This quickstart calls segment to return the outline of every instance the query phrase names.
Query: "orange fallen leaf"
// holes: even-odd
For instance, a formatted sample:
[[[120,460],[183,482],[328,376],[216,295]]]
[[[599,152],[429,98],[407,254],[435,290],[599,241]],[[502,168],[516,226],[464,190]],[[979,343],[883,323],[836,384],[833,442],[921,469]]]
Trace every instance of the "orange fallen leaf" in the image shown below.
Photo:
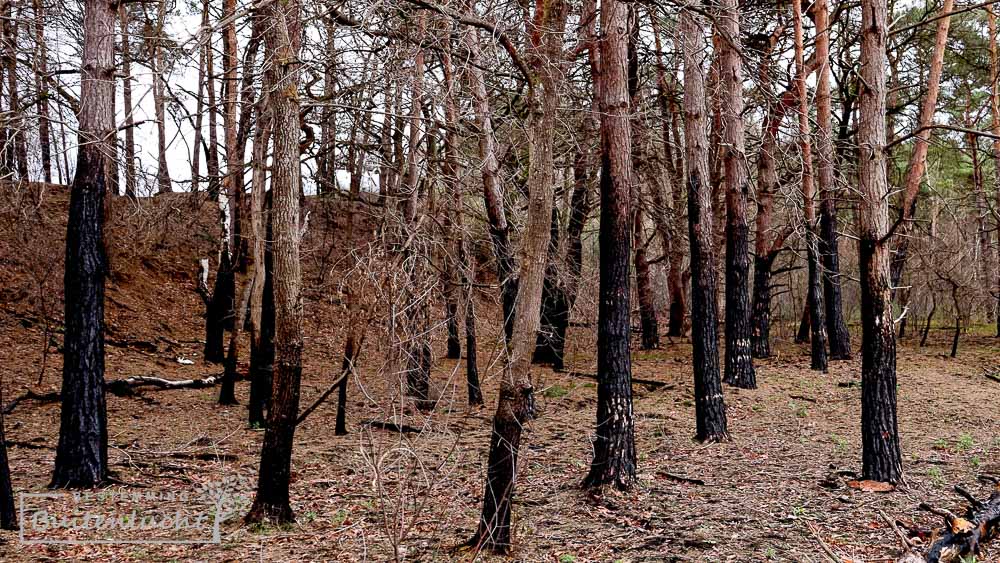
[[[895,486],[890,483],[871,480],[852,480],[847,483],[848,487],[860,490],[864,492],[891,492],[895,490]]]

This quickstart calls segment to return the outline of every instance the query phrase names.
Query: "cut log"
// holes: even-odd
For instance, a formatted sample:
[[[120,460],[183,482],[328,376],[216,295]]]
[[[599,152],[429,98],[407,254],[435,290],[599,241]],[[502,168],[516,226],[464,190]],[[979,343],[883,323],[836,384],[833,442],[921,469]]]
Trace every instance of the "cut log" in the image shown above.
[[[955,486],[955,491],[969,502],[964,515],[959,516],[949,511],[933,507],[925,503],[921,503],[920,508],[942,517],[946,526],[941,530],[936,530],[933,536],[937,538],[924,555],[910,551],[897,559],[897,563],[916,561],[925,561],[929,563],[946,563],[962,561],[967,556],[980,554],[983,545],[996,538],[1000,529],[1000,483],[993,479],[994,489],[987,501],[979,501],[961,486]]]

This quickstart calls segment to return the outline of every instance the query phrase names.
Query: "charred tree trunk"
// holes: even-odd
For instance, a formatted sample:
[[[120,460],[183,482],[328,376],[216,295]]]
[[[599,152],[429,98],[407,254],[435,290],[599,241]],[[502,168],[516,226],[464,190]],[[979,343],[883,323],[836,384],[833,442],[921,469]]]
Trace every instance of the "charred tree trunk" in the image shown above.
[[[937,305],[935,292],[931,289],[932,305],[930,310],[928,313],[922,333],[920,343],[920,347],[924,347],[926,345],[934,314],[935,314]]]
[[[826,327],[818,249],[816,245],[814,191],[812,154],[810,137],[809,108],[806,85],[806,69],[804,60],[802,8],[800,2],[793,2],[795,25],[795,50],[796,84],[799,106],[799,139],[802,161],[802,184],[805,240],[808,266],[807,300],[810,317],[811,369],[826,372],[828,363],[826,345]]]
[[[995,209],[1000,209],[1000,80],[991,80],[990,103],[992,126],[992,131],[995,137],[992,142],[992,148],[995,172],[994,177],[994,186],[996,194]],[[1000,50],[997,43],[997,24],[995,11],[991,8],[987,9],[989,42],[990,76],[995,77],[1000,76]],[[996,301],[996,336],[1000,339],[1000,269],[997,269],[998,264],[993,264],[997,277],[992,287]],[[995,213],[995,225],[998,251],[996,257],[1000,260],[1000,213]]]
[[[716,292],[716,283],[712,268],[715,261],[711,190],[708,184],[708,144],[706,124],[706,107],[704,57],[706,49],[702,16],[689,9],[683,9],[678,23],[684,60],[685,136],[687,169],[688,211],[692,290],[692,334],[697,432],[696,437],[700,442],[728,440],[726,413],[719,373]]]
[[[646,237],[643,227],[643,215],[641,209],[637,209],[634,214],[634,223],[633,242],[635,249],[633,258],[637,288],[636,292],[639,304],[641,335],[641,347],[645,350],[651,350],[659,347],[660,343],[657,317],[649,261],[647,257],[647,245],[645,241]]]
[[[829,347],[829,358],[835,360],[846,360],[851,358],[850,336],[844,319],[839,264],[838,222],[836,205],[837,195],[834,170],[835,156],[833,141],[831,98],[830,41],[831,35],[827,0],[817,0],[813,6],[813,14],[816,31],[816,57],[818,64],[818,75],[815,101],[817,112],[817,176],[819,188],[820,208],[819,231],[817,239],[817,248],[822,269],[823,296],[826,330]]]
[[[776,254],[769,254],[755,256],[754,263],[754,282],[753,291],[754,295],[751,319],[751,352],[755,358],[768,358],[771,354],[770,344],[771,288],[772,269]]]
[[[632,170],[632,156],[629,95],[627,85],[629,11],[625,3],[618,0],[603,0],[600,10],[600,83],[597,89],[601,118],[601,179],[600,280],[598,314],[597,357],[598,367],[597,412],[593,462],[583,485],[588,488],[610,486],[627,491],[636,481],[636,454],[633,419],[630,344],[630,247],[632,226],[630,210]]]
[[[280,523],[292,522],[294,518],[289,499],[289,489],[291,474],[291,458],[296,421],[298,416],[303,344],[299,215],[301,174],[298,136],[300,111],[298,93],[300,69],[299,56],[302,40],[301,7],[297,0],[287,0],[278,5],[272,5],[265,8],[270,24],[265,34],[273,91],[270,96],[274,136],[272,179],[273,204],[272,208],[275,318],[275,358],[271,405],[268,414],[268,426],[264,436],[256,496],[246,520],[252,522],[270,521]]]
[[[108,437],[104,383],[104,301],[105,279],[108,269],[103,236],[104,202],[108,188],[108,147],[113,141],[116,130],[111,105],[114,95],[114,39],[115,5],[107,0],[87,0],[84,5],[84,39],[81,70],[81,99],[86,100],[79,114],[79,144],[76,171],[71,190],[67,235],[64,285],[65,301],[65,331],[60,433],[51,488],[94,487],[106,481],[108,474]]]
[[[568,324],[568,314],[567,299],[559,266],[560,236],[560,222],[557,208],[553,208],[550,226],[550,234],[540,313],[540,327],[532,360],[534,363],[551,364],[556,369],[562,369],[562,355],[564,347],[565,330],[560,334],[559,328],[564,324]]]
[[[719,104],[722,123],[722,143],[726,206],[725,360],[724,381],[738,388],[756,389],[756,377],[751,350],[751,302],[748,294],[749,272],[749,230],[747,214],[747,202],[749,187],[746,171],[745,138],[743,119],[743,74],[741,56],[739,0],[725,0],[718,6],[717,33],[724,36],[718,57],[720,80]]]
[[[861,69],[861,91],[859,101],[858,143],[862,152],[859,162],[859,182],[858,223],[862,300],[862,444],[863,478],[877,481],[896,482],[903,478],[896,412],[896,351],[889,279],[889,251],[885,239],[889,229],[888,197],[889,189],[886,173],[885,143],[886,53],[888,9],[885,0],[862,0]]]
[[[14,494],[13,490],[4,425],[5,421],[4,413],[0,413],[0,529],[9,530],[17,530],[18,528]],[[0,404],[4,404],[2,391],[0,389]]]
[[[157,144],[158,154],[156,179],[158,193],[168,193],[172,191],[172,186],[168,166],[167,152],[165,98],[165,49],[163,48],[166,11],[167,2],[159,2],[157,10],[157,20],[154,32],[151,62],[152,64],[153,96],[155,117],[157,121]]]

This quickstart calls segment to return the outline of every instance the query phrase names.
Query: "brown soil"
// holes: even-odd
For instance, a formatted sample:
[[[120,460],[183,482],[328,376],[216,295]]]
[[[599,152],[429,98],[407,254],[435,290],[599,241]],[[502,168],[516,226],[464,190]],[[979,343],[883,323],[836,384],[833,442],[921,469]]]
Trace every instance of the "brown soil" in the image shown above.
[[[985,497],[978,475],[1000,475],[1000,436],[996,431],[1000,384],[981,375],[998,364],[999,342],[986,336],[965,335],[957,360],[947,357],[951,334],[935,330],[929,348],[904,341],[899,356],[899,412],[907,485],[892,493],[863,492],[846,486],[849,477],[827,480],[832,472],[860,469],[858,361],[834,363],[828,375],[810,372],[806,348],[779,341],[775,358],[758,363],[760,390],[725,389],[732,442],[706,446],[695,443],[689,343],[669,341],[660,352],[633,352],[635,376],[667,383],[655,389],[636,384],[635,413],[640,482],[633,492],[589,496],[578,488],[589,463],[596,401],[593,380],[540,368],[534,372],[540,413],[525,436],[515,511],[515,558],[533,561],[818,561],[824,558],[820,542],[851,560],[885,560],[899,553],[900,543],[880,513],[925,527],[940,525],[937,518],[916,509],[921,500],[958,512],[964,504],[950,489],[958,483]],[[19,545],[16,532],[0,532],[0,560],[387,560],[468,560],[473,554],[453,549],[473,533],[480,506],[491,413],[496,399],[498,335],[495,324],[482,327],[480,357],[487,408],[469,410],[465,405],[463,365],[438,359],[433,382],[440,400],[434,412],[424,416],[401,402],[382,333],[369,333],[358,378],[352,381],[348,436],[333,436],[333,403],[320,407],[296,433],[292,493],[298,523],[286,528],[247,528],[237,518],[224,525],[222,545],[174,546],[122,545],[55,546]],[[108,379],[142,374],[178,379],[216,375],[221,369],[201,363],[202,305],[194,290],[195,258],[212,253],[214,228],[212,208],[174,195],[151,202],[130,216],[146,218],[137,226],[119,204],[112,254],[116,271],[108,292]],[[181,491],[228,476],[242,476],[240,493],[252,495],[262,433],[247,428],[245,406],[217,407],[215,389],[145,391],[138,397],[109,397],[111,460],[119,479],[136,487]],[[61,357],[53,345],[41,369],[46,334],[59,344],[62,223],[57,218],[65,197],[48,193],[42,214],[47,236],[9,217],[1,230],[0,359],[4,402],[26,391],[58,391]],[[321,279],[321,272],[338,264],[337,256],[324,258],[318,250],[335,214],[316,206],[304,260],[310,281],[302,404],[306,406],[327,387],[339,369],[345,318],[335,290],[338,279]],[[51,471],[59,424],[59,405],[25,401],[5,418],[16,492],[44,492]],[[573,336],[572,371],[594,373],[593,333],[579,329]],[[367,421],[399,420],[423,431],[403,434],[369,427]],[[238,398],[246,405],[248,383],[239,383]],[[481,310],[484,319],[497,316],[485,301]],[[979,560],[998,561],[1000,546]],[[435,350],[443,355],[441,334],[435,335]],[[195,359],[195,365],[181,365],[177,358]]]

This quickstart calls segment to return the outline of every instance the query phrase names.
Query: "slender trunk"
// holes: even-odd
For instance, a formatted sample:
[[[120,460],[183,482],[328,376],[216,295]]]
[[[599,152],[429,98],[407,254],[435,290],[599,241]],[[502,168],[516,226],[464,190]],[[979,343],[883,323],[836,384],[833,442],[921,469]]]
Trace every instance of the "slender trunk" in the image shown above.
[[[690,9],[682,9],[678,25],[683,51],[685,134],[688,198],[688,209],[692,294],[692,333],[697,439],[703,442],[728,440],[726,413],[719,373],[716,290],[716,282],[713,270],[715,259],[711,188],[709,184],[704,57],[706,52],[705,29],[701,15]]]
[[[897,483],[902,477],[902,469],[896,412],[896,352],[889,278],[889,250],[885,241],[889,226],[888,194],[889,190],[886,173],[886,158],[883,149],[886,137],[886,78],[885,74],[888,9],[885,0],[862,0],[862,26],[860,60],[861,93],[859,99],[858,142],[861,152],[859,160],[859,200],[857,213],[862,302],[862,444],[863,478]]]
[[[952,283],[951,293],[954,309],[955,307],[955,325],[951,350],[950,355],[951,359],[957,357],[957,353],[962,325],[962,321],[963,317],[958,293],[959,287],[957,283]]]
[[[50,122],[49,111],[47,64],[47,47],[45,39],[45,10],[42,0],[33,0],[35,44],[34,57],[34,68],[38,101],[38,133],[40,148],[43,179],[45,183],[52,183],[52,167]],[[127,51],[123,51],[123,63],[127,58]]]
[[[997,79],[1000,74],[1000,51],[997,44],[997,25],[995,7],[987,7],[989,42],[990,72],[991,78],[990,102],[992,130],[995,136],[992,143],[992,147],[994,163],[994,187],[996,195],[995,209],[998,210],[994,213],[998,252],[996,257],[1000,260],[1000,83]],[[991,285],[996,301],[994,305],[996,309],[996,336],[1000,339],[1000,264],[994,263],[993,265],[995,280]]]
[[[931,292],[932,304],[927,316],[926,319],[920,342],[920,347],[926,346],[926,344],[934,315],[937,307],[936,298],[936,293],[932,290]]]
[[[811,350],[811,369],[826,372],[828,363],[826,345],[826,324],[820,275],[819,253],[816,244],[816,236],[813,171],[809,117],[809,105],[806,86],[806,69],[804,60],[802,8],[800,2],[793,2],[794,9],[796,86],[798,94],[799,138],[802,162],[802,185],[805,240],[807,252],[808,270],[807,301],[810,314]]]
[[[496,261],[498,281],[500,285],[505,334],[508,341],[512,338],[514,315],[514,305],[518,291],[515,271],[517,267],[504,206],[504,198],[500,182],[491,110],[481,66],[480,41],[474,28],[468,27],[463,33],[463,41],[469,57],[466,79],[468,89],[472,97],[478,134],[478,146],[483,182],[483,191],[490,235]],[[466,9],[472,12],[471,2]]]
[[[26,123],[23,108],[21,107],[17,73],[17,50],[18,36],[23,13],[23,7],[11,3],[8,8],[7,17],[2,24],[6,27],[7,67],[8,91],[9,108],[13,121],[13,138],[14,160],[19,180],[29,181],[27,153],[25,134]],[[15,5],[18,10],[14,12]]]
[[[740,22],[738,0],[724,0],[717,10],[716,33],[723,36],[718,57],[720,75],[719,102],[722,125],[722,156],[724,172],[726,211],[725,358],[724,381],[733,386],[749,389],[756,389],[756,376],[751,353],[751,305],[748,290],[750,264],[748,255],[749,233],[747,206],[749,187],[746,170],[745,139],[743,117],[743,74],[741,57]]]
[[[4,426],[4,416],[0,412],[0,529],[9,530],[18,530],[17,515],[15,508],[15,502],[8,457]],[[2,399],[2,393],[0,393],[0,399]]]
[[[517,475],[517,463],[523,427],[534,415],[534,397],[530,371],[532,354],[536,340],[553,201],[553,138],[558,110],[560,78],[554,62],[561,58],[567,7],[561,0],[536,0],[530,45],[532,91],[529,95],[528,149],[529,153],[527,222],[522,244],[513,326],[507,349],[507,360],[493,423],[482,512],[477,530],[470,544],[497,552],[508,552],[511,544],[511,510]]]
[[[900,214],[895,232],[898,237],[898,242],[891,263],[891,287],[901,287],[916,211],[916,207],[920,186],[925,172],[931,132],[925,129],[916,136],[907,169]],[[927,91],[923,100],[917,124],[918,130],[929,127],[933,122],[936,111],[943,66],[943,61],[950,25],[950,15],[937,20],[935,42],[929,65],[929,71],[927,79]],[[950,14],[954,6],[954,0],[944,0],[939,14]]]
[[[269,24],[265,36],[273,91],[270,96],[274,143],[271,185],[273,194],[273,240],[275,321],[275,352],[273,392],[262,449],[257,491],[253,505],[246,519],[252,522],[269,521],[286,524],[294,519],[289,500],[292,449],[299,404],[299,394],[302,369],[303,321],[301,286],[299,205],[300,201],[299,99],[298,94],[300,70],[299,55],[302,39],[301,7],[297,0],[286,0],[280,4],[264,8]]]
[[[218,131],[217,117],[218,113],[216,90],[216,79],[214,67],[214,51],[211,40],[213,35],[209,35],[205,46],[206,90],[208,110],[208,143],[206,147],[206,169],[208,177],[208,194],[214,199],[219,198],[221,177],[220,177]],[[211,0],[203,0],[203,11],[208,14]]]
[[[659,347],[660,343],[650,267],[647,255],[647,246],[642,212],[637,205],[633,221],[633,243],[635,247],[633,260],[636,280],[636,292],[639,304],[641,335],[641,347],[645,350],[651,350]]]
[[[836,204],[838,193],[835,180],[835,159],[833,139],[831,97],[830,26],[827,0],[817,0],[813,7],[813,14],[816,31],[816,59],[818,63],[818,75],[815,98],[817,125],[817,174],[820,203],[820,218],[817,244],[822,266],[823,298],[830,359],[837,360],[851,359],[850,335],[844,320],[839,262],[838,222]]]
[[[275,354],[275,316],[273,250],[273,224],[271,211],[273,200],[271,191],[263,195],[261,218],[253,220],[255,263],[262,265],[255,270],[254,288],[255,294],[259,283],[260,295],[251,297],[251,314],[253,334],[251,340],[250,365],[249,426],[260,429],[266,425],[265,411],[269,409],[272,391]],[[255,172],[259,177],[259,181],[255,178],[254,190],[263,190],[264,162],[255,158]],[[266,148],[258,149],[255,140],[255,152],[266,152]],[[262,228],[264,237],[259,236],[257,230]],[[259,302],[259,314],[255,312],[255,306]],[[268,144],[262,139],[262,148]],[[269,122],[267,128],[268,134],[270,129]]]
[[[194,136],[191,172],[191,191],[196,192],[200,190],[201,174],[201,160],[203,137],[205,75],[206,53],[208,42],[199,49],[198,70],[198,86],[196,96],[196,112],[194,130]],[[203,29],[207,30],[210,26],[209,12],[203,8],[201,23]]]
[[[325,43],[323,83],[323,96],[325,103],[321,109],[320,146],[317,162],[316,181],[318,192],[322,194],[335,192],[336,188],[336,125],[335,121],[336,113],[333,107],[333,96],[335,92],[335,73],[336,49],[334,41],[335,35],[335,27],[334,18],[332,14],[324,18]]]
[[[788,234],[787,228],[772,235],[772,223],[774,211],[774,198],[778,189],[779,179],[775,157],[778,150],[778,136],[782,121],[793,103],[795,90],[789,89],[775,101],[768,102],[766,117],[762,126],[762,138],[757,160],[757,187],[755,227],[754,283],[751,319],[751,352],[754,358],[770,358],[771,290],[772,268]],[[766,98],[770,100],[774,97],[772,90],[773,78],[770,70],[773,45],[765,55],[764,62],[761,66],[759,82],[763,91],[769,94]]]
[[[155,117],[157,121],[157,144],[158,152],[157,175],[157,188],[159,193],[170,193],[172,189],[168,166],[167,150],[165,102],[165,50],[163,46],[167,2],[159,2],[158,6],[153,51],[153,86],[152,90],[153,96]]]
[[[114,39],[115,5],[108,0],[87,0],[84,5],[83,33],[84,37],[81,66],[81,98],[89,102],[81,105],[79,116],[79,137],[76,172],[71,190],[67,236],[64,286],[65,300],[65,329],[60,436],[50,488],[78,487],[91,488],[105,482],[108,476],[108,436],[104,387],[104,292],[107,269],[103,232],[105,195],[109,184],[108,147],[114,140],[115,126],[111,102],[114,97]]]
[[[136,153],[134,134],[135,121],[134,116],[134,108],[132,98],[131,50],[129,29],[130,21],[130,14],[126,3],[119,3],[119,13],[121,36],[123,96],[125,119],[125,195],[133,200],[137,198]]]

